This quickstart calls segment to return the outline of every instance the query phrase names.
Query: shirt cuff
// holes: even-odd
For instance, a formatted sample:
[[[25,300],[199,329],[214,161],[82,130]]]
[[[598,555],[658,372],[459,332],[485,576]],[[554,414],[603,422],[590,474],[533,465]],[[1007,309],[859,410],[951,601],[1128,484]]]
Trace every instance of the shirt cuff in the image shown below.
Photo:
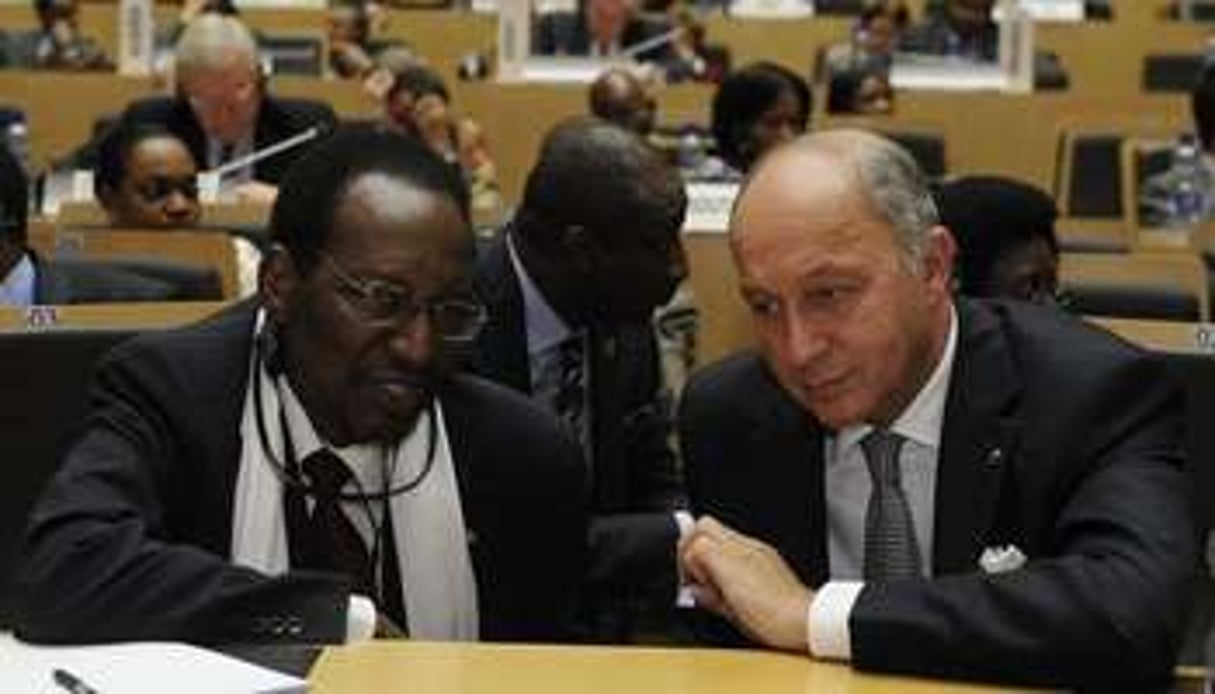
[[[849,622],[851,611],[865,583],[860,581],[830,581],[822,586],[816,593],[810,605],[808,618],[809,626],[809,651],[815,658],[847,661],[851,659],[851,648]]]
[[[690,585],[686,583],[679,563],[678,549],[676,549],[675,559],[676,563],[676,575],[679,579],[675,599],[675,606],[681,608],[695,608],[694,596]],[[674,519],[678,529],[678,535],[676,548],[678,548],[678,543],[693,532],[695,528],[695,520],[688,511],[680,510],[673,513]]]
[[[377,615],[374,603],[369,599],[361,595],[352,594],[349,598],[346,625],[346,636],[345,643],[352,644],[370,640],[375,634]]]

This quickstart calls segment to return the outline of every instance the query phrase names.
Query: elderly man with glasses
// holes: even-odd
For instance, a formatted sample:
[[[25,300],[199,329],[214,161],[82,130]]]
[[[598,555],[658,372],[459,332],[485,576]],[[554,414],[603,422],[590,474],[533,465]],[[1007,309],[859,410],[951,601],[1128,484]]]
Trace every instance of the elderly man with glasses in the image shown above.
[[[242,304],[198,325],[132,341],[105,359],[97,378],[90,421],[33,515],[26,540],[18,632],[25,639],[60,642],[123,639],[171,639],[207,643],[274,641],[340,642],[403,631],[424,639],[562,640],[570,634],[586,543],[586,471],[578,446],[555,419],[513,392],[449,370],[449,355],[474,339],[485,317],[470,287],[474,245],[467,214],[467,193],[448,167],[421,145],[393,134],[353,131],[336,135],[307,154],[287,175],[271,218],[274,246],[264,261],[259,301]]]

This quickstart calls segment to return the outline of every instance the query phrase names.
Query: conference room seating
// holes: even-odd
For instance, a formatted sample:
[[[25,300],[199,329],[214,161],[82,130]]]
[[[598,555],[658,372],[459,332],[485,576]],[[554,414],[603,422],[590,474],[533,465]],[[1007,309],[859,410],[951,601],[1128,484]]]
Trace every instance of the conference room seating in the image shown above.
[[[1196,81],[1206,58],[1200,53],[1159,53],[1144,56],[1141,77],[1142,90],[1146,92],[1173,92],[1188,93]]]
[[[899,144],[911,154],[929,178],[936,180],[945,177],[949,171],[945,137],[940,130],[914,128],[881,129],[882,134]]]
[[[103,262],[169,283],[180,288],[179,298],[197,300],[233,299],[238,295],[236,256],[230,237],[222,232],[192,230],[58,229],[44,224],[32,225],[29,234],[29,245],[43,257],[62,262]]]
[[[1193,252],[1164,250],[1158,251],[1138,250],[1130,253],[1062,253],[1059,266],[1060,282],[1068,308],[1079,314],[1089,316],[1126,317],[1184,321],[1206,321],[1210,319],[1210,302],[1206,269],[1200,257]]]

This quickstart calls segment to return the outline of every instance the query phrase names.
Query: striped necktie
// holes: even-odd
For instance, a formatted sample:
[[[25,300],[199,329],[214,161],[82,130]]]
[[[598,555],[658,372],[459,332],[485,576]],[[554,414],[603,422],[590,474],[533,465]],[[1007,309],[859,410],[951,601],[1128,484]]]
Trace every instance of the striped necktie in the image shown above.
[[[910,507],[901,484],[899,462],[899,455],[904,438],[887,430],[875,429],[862,440],[861,444],[871,477],[872,487],[865,518],[864,577],[866,581],[881,581],[893,579],[917,577],[921,575],[919,550]]]

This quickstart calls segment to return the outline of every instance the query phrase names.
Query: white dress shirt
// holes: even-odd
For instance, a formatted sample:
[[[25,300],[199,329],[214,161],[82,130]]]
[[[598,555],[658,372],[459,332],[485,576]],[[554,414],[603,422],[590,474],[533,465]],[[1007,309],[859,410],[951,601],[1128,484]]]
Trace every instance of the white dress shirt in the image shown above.
[[[295,393],[283,377],[272,378],[261,363],[250,366],[261,371],[261,390],[257,393],[250,378],[241,426],[242,450],[233,512],[231,561],[273,575],[284,573],[290,567],[281,473],[267,457],[260,438],[254,397],[261,397],[269,450],[281,462],[284,449],[279,413],[281,407],[299,461],[320,448],[329,448],[351,467],[354,477],[343,491],[372,493],[416,479],[426,464],[432,415],[436,418],[434,456],[431,470],[414,490],[394,496],[389,503],[410,635],[416,639],[477,640],[479,632],[477,593],[456,477],[439,401],[435,402],[432,413],[423,412],[412,430],[397,446],[363,445],[340,448],[329,446],[320,438]],[[343,501],[343,509],[370,549],[373,545],[377,529],[383,523],[381,502]],[[353,595],[348,616],[348,640],[370,637],[374,622],[374,607],[366,624],[369,602]],[[392,480],[384,479],[386,469]]]
[[[810,651],[818,658],[851,659],[851,648],[848,621],[852,607],[862,588],[865,515],[872,487],[871,479],[860,442],[874,428],[867,423],[842,428],[824,442],[826,518],[830,581],[820,588],[811,604],[809,617]],[[944,414],[956,348],[958,330],[956,313],[951,309],[949,329],[944,351],[930,376],[915,397],[888,429],[906,439],[898,455],[901,483],[910,508],[924,576],[931,576],[934,529],[935,491]]]

